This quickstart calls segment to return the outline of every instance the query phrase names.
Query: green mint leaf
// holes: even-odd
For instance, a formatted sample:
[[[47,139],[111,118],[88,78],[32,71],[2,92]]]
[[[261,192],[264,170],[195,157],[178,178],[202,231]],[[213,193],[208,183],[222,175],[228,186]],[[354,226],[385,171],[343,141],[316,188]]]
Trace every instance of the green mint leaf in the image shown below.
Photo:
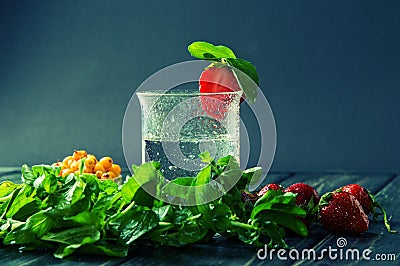
[[[188,46],[188,50],[192,56],[197,58],[200,59],[207,60],[211,60],[225,58],[236,58],[235,54],[233,52],[230,48],[220,45],[216,46],[210,43],[202,41],[196,41],[198,42],[194,42]]]
[[[257,83],[244,71],[248,70],[243,68],[241,69],[234,67],[232,70],[237,79],[240,86],[243,91],[245,97],[250,104],[254,103],[257,97],[257,93],[258,87]]]
[[[245,60],[236,58],[228,58],[226,59],[228,63],[228,64],[240,70],[253,80],[258,86],[259,83],[259,78],[258,74],[254,65],[253,65],[249,62]]]

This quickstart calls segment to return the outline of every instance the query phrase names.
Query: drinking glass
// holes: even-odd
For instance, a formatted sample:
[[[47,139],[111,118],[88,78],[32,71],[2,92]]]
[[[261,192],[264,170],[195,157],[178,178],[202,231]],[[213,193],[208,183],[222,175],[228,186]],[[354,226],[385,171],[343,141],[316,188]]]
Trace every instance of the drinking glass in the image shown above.
[[[199,170],[206,165],[199,157],[200,152],[209,152],[212,158],[217,159],[231,154],[238,162],[240,158],[240,125],[239,106],[243,91],[234,91],[215,93],[201,93],[197,90],[175,89],[167,91],[144,91],[136,93],[141,106],[142,134],[142,163],[150,161],[160,161],[162,175],[169,180],[184,176],[195,177]]]

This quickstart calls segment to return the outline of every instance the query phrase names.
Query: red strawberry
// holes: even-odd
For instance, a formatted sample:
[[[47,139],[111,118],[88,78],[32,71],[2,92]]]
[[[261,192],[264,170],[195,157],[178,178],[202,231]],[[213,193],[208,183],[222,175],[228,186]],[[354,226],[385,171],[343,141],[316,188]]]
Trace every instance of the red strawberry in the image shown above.
[[[332,232],[339,233],[358,234],[364,232],[368,229],[369,222],[368,218],[363,209],[361,205],[358,201],[352,194],[345,192],[335,192],[331,193],[328,193],[323,196],[319,205],[319,218],[322,225]]]
[[[311,199],[313,199],[313,206],[317,205],[319,201],[319,196],[316,190],[311,186],[307,184],[303,183],[295,183],[297,184],[293,184],[285,189],[284,192],[288,192],[297,193],[296,200],[296,204],[299,206],[304,206],[308,205]]]
[[[368,191],[363,187],[357,184],[350,184],[341,188],[340,190],[344,192],[347,192],[353,195],[360,203],[363,208],[364,211],[367,215],[372,211],[373,207],[373,202],[370,196]]]
[[[203,71],[200,77],[199,82],[199,87],[200,93],[220,93],[236,91],[241,91],[240,86],[233,72],[231,67],[221,63],[215,63]],[[221,119],[224,115],[227,109],[227,104],[231,103],[232,97],[231,95],[209,95],[201,97],[202,105],[203,108],[208,114],[217,119]],[[240,104],[243,100],[243,96],[240,100]]]
[[[261,190],[256,194],[260,197],[264,195],[268,190],[273,190],[277,191],[279,190],[283,190],[283,187],[280,185],[275,183],[271,183],[269,184],[268,184],[261,189]]]
[[[384,223],[388,231],[392,233],[396,233],[397,231],[391,229],[390,225],[385,209],[376,201],[374,196],[370,191],[363,187],[357,184],[349,184],[337,190],[337,191],[341,191],[346,192],[351,194],[358,200],[362,207],[366,215],[367,215],[372,212],[375,220],[379,215],[383,214],[383,217]],[[379,213],[374,209],[376,208],[380,209],[381,213]]]

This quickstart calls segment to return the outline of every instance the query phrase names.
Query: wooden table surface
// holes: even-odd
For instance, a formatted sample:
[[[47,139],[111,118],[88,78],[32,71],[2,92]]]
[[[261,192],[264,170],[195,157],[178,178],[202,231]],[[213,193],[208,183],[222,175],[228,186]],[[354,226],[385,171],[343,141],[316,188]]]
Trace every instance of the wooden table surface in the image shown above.
[[[288,236],[287,242],[301,254],[313,248],[318,258],[323,253],[324,259],[307,259],[308,255],[305,253],[305,260],[290,260],[288,253],[282,254],[287,260],[278,259],[277,252],[273,253],[272,259],[268,256],[264,259],[260,259],[257,255],[258,249],[244,244],[238,241],[217,236],[207,243],[196,244],[179,248],[166,247],[155,250],[148,248],[140,248],[125,258],[115,258],[96,256],[81,256],[75,255],[63,260],[55,259],[51,252],[41,252],[37,251],[25,252],[20,252],[15,247],[0,245],[0,265],[135,265],[282,265],[305,265],[314,264],[325,265],[334,263],[344,265],[366,263],[373,265],[382,264],[382,259],[386,259],[385,264],[398,265],[400,260],[400,234],[392,234],[387,232],[380,218],[377,222],[371,221],[368,231],[358,236],[349,236],[333,235],[317,224],[311,226],[309,237],[303,238],[296,236]],[[298,182],[305,182],[315,187],[319,193],[324,193],[344,185],[352,183],[357,183],[369,189],[376,197],[386,210],[389,216],[393,216],[391,223],[393,229],[400,230],[400,174],[361,174],[327,173],[270,173],[264,182],[276,182],[286,186]],[[9,180],[20,183],[20,173],[18,168],[0,168],[0,181]],[[357,249],[360,254],[366,249],[372,250],[367,256],[371,259],[351,260],[351,250]],[[330,257],[328,251],[322,253],[324,249],[333,249]],[[341,259],[339,253],[343,254]],[[333,255],[337,255],[336,260]]]

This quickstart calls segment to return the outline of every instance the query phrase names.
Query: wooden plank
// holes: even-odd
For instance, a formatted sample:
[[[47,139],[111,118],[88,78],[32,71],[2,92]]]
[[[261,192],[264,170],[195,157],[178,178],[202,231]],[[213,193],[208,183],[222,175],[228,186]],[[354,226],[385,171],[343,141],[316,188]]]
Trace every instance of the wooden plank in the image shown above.
[[[281,184],[285,187],[295,183],[302,182],[306,183],[312,186],[321,194],[328,192],[345,185],[353,183],[357,183],[367,188],[373,192],[379,191],[389,180],[393,179],[393,175],[367,175],[345,174],[315,174],[312,173],[308,174],[297,174],[289,177],[281,181]]]

